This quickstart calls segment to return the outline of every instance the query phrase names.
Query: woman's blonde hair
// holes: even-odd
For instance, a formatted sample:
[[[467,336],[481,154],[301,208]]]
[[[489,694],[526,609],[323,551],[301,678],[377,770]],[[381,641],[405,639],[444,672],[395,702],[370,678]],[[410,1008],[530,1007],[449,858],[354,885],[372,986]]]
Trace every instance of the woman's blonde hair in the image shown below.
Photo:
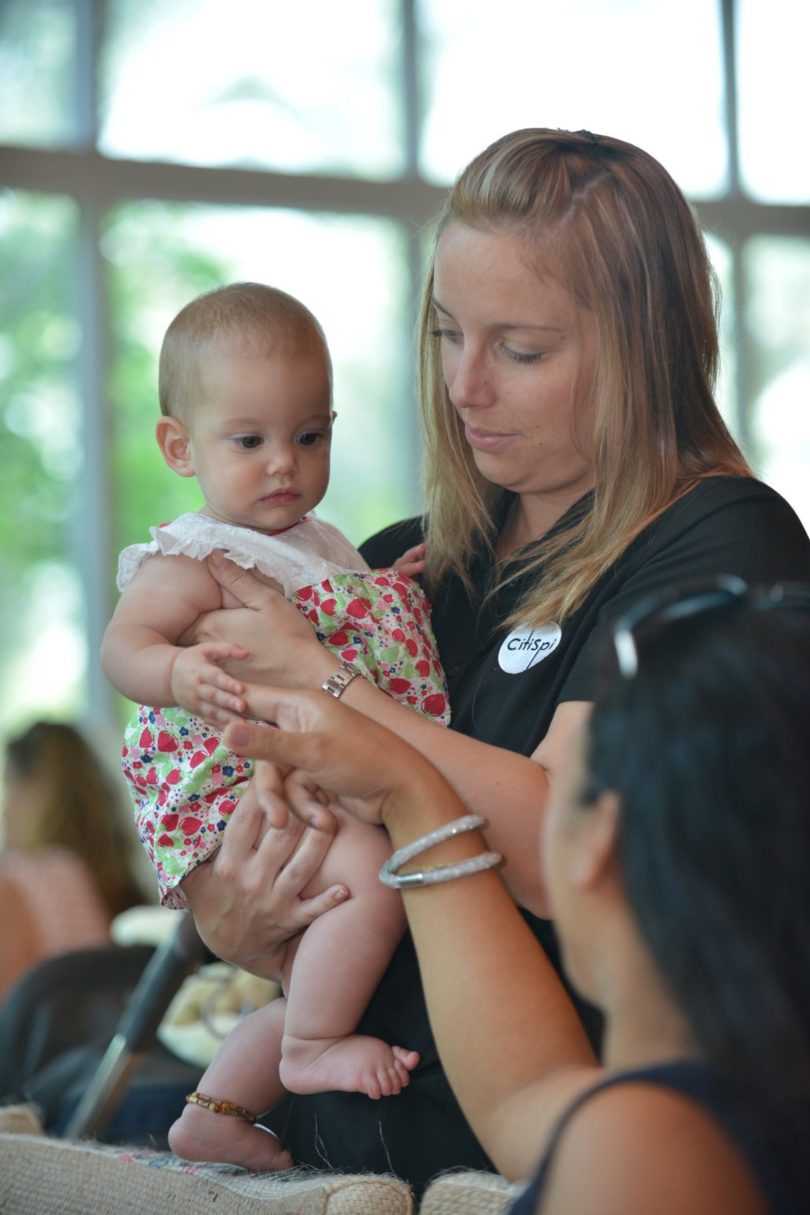
[[[577,520],[541,544],[520,577],[536,572],[536,583],[507,623],[539,624],[568,617],[644,526],[699,479],[714,474],[750,475],[749,467],[720,416],[713,395],[718,356],[714,276],[696,218],[674,180],[654,158],[629,143],[588,133],[529,128],[505,135],[473,160],[458,178],[436,222],[435,242],[451,223],[522,238],[537,269],[559,280],[593,316],[598,346],[593,395],[593,506]],[[492,549],[509,494],[484,480],[476,468],[459,418],[448,397],[436,342],[432,259],[420,312],[420,405],[426,442],[425,469],[429,590],[451,569],[469,583],[469,563],[482,542]],[[501,586],[511,581],[508,566],[501,570]]]
[[[134,859],[137,838],[124,813],[121,795],[109,774],[82,735],[69,724],[39,720],[6,743],[5,761],[13,776],[25,784],[25,804],[16,808],[13,818],[14,830],[6,845],[29,853],[52,847],[70,851],[84,861],[112,918],[129,907],[147,901],[135,872]]]

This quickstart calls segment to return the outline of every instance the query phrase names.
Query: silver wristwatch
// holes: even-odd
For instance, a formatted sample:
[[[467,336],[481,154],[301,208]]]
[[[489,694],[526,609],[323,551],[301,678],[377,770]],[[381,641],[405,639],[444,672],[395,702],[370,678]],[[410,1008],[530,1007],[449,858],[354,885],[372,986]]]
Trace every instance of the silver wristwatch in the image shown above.
[[[343,661],[340,667],[321,685],[322,689],[336,699],[340,698],[353,679],[361,673],[358,669]]]

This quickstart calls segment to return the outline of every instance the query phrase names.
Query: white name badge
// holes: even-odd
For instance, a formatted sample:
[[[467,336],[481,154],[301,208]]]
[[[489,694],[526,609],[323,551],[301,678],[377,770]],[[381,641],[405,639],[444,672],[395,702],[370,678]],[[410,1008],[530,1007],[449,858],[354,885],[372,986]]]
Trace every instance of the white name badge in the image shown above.
[[[498,661],[500,668],[506,673],[519,674],[535,666],[549,656],[558,647],[561,637],[561,628],[555,621],[537,628],[519,627],[510,633],[503,642],[499,650]]]

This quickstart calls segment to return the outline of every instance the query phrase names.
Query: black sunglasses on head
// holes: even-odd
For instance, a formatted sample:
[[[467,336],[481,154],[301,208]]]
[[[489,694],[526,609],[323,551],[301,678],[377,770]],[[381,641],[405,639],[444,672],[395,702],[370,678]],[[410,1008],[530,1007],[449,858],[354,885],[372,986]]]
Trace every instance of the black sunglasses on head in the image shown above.
[[[615,621],[612,630],[612,639],[619,672],[624,679],[632,679],[638,673],[640,646],[668,624],[703,615],[739,603],[757,610],[795,607],[810,609],[810,584],[790,583],[751,587],[741,578],[730,575],[719,575],[713,578],[670,587],[645,597]]]

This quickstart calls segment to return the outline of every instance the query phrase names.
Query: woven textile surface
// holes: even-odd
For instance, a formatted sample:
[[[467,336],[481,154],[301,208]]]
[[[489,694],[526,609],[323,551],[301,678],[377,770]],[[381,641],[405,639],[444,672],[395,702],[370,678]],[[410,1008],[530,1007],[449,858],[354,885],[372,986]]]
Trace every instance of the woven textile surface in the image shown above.
[[[5,1215],[141,1215],[144,1211],[169,1211],[184,1215],[402,1215],[414,1215],[410,1187],[394,1177],[334,1175],[304,1170],[258,1175],[224,1165],[190,1164],[164,1153],[52,1139],[40,1135],[0,1133],[0,1211]]]
[[[432,1182],[426,1191],[419,1208],[419,1215],[503,1215],[518,1196],[524,1186],[512,1184],[499,1175],[483,1172],[464,1171],[444,1174]]]

